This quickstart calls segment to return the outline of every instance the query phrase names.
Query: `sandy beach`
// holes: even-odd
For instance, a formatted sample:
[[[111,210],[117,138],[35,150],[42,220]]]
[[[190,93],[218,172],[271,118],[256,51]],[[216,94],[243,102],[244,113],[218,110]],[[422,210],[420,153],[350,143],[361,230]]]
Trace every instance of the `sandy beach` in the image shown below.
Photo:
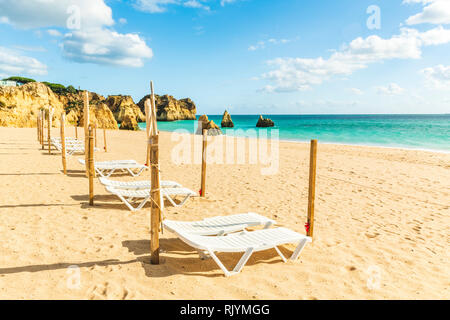
[[[60,153],[43,151],[36,139],[36,129],[0,128],[0,173],[2,180],[0,187],[0,299],[317,299],[450,299],[449,237],[450,233],[450,154],[408,150],[323,144],[319,140],[314,241],[304,249],[298,261],[283,263],[274,250],[255,253],[240,274],[227,279],[212,260],[202,261],[194,250],[166,231],[161,236],[161,266],[150,265],[150,205],[133,214],[95,180],[95,207],[88,207],[88,181],[77,159],[84,156],[68,156],[68,176],[63,176]],[[164,217],[173,220],[197,220],[207,217],[253,211],[274,219],[281,225],[303,233],[305,229],[308,189],[309,144],[279,142],[279,168],[274,175],[262,175],[260,164],[209,164],[207,168],[207,194],[205,199],[192,198],[180,209],[167,204]],[[200,187],[200,163],[175,164],[173,160],[173,150],[179,142],[172,140],[171,133],[160,132],[161,179],[176,181],[197,192]],[[95,160],[130,159],[145,163],[145,132],[108,131],[108,152],[98,152]],[[239,254],[220,254],[229,268],[239,260]],[[80,287],[70,285],[76,271],[80,276]],[[288,255],[295,246],[286,246],[281,250]],[[118,176],[113,179],[130,181],[130,176]],[[150,179],[148,170],[138,180]],[[68,136],[74,136],[73,128],[66,127]],[[102,135],[99,131],[99,148],[103,147]],[[56,127],[52,134],[59,136]]]

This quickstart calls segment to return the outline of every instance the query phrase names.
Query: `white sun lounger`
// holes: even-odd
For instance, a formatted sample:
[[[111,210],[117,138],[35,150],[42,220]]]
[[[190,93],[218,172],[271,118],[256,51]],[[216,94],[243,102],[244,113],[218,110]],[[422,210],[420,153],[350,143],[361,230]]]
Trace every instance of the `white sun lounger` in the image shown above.
[[[115,188],[124,189],[130,189],[134,190],[145,189],[150,189],[151,187],[151,182],[147,180],[145,181],[132,181],[128,182],[120,181],[116,181],[110,180],[104,177],[99,177],[99,180],[102,185],[106,186],[110,186]],[[182,185],[176,182],[172,181],[161,181],[159,185],[163,188],[175,188],[182,187]]]
[[[66,152],[68,155],[72,155],[76,153],[85,153],[84,146],[82,143],[70,143],[66,142],[66,147],[65,145]],[[58,142],[52,142],[52,144],[58,151],[62,151],[62,145]],[[95,152],[96,151],[100,150],[98,148],[94,148]]]
[[[215,235],[220,236],[234,232],[243,231],[247,228],[262,225],[266,229],[276,224],[277,223],[273,220],[252,212],[249,213],[237,214],[226,216],[219,216],[203,219],[205,220],[192,222],[165,220],[163,223],[164,227],[171,232],[177,234],[187,233],[196,235],[209,236],[213,236]]]
[[[145,204],[149,201],[151,197],[150,193],[150,189],[142,189],[138,190],[124,189],[109,186],[105,189],[110,193],[116,195],[133,212],[142,209]],[[176,188],[161,188],[160,190],[161,196],[166,198],[173,206],[178,207],[182,206],[191,196],[195,196],[197,194],[189,189],[181,187]],[[182,196],[185,198],[178,204],[173,200],[178,196]],[[131,204],[136,199],[142,199],[142,201],[135,207]]]
[[[290,258],[292,260],[296,260],[307,243],[312,241],[311,238],[286,228],[275,228],[273,229],[267,229],[248,232],[237,233],[216,237],[196,235],[185,232],[178,233],[178,238],[199,251],[206,251],[218,265],[227,277],[234,275],[239,273],[252,255],[255,252],[271,249],[275,249],[285,263],[287,260],[277,246],[295,242],[297,246]],[[218,258],[215,252],[240,252],[244,253],[240,260],[232,271],[229,271]]]
[[[123,172],[127,172],[134,177],[139,176],[144,170],[149,168],[147,166],[139,164],[134,160],[114,160],[116,161],[95,162],[94,167],[96,171],[100,176],[105,177],[110,177],[115,171],[119,170]],[[83,165],[85,165],[85,159],[77,159]],[[132,171],[136,169],[136,172]]]

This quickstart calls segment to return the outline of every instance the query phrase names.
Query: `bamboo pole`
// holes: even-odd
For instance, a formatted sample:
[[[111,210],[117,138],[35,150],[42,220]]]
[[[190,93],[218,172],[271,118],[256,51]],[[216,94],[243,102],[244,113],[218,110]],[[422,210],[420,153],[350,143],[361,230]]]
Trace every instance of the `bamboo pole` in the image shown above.
[[[89,140],[89,94],[86,90],[84,100],[84,129],[85,149],[85,162],[86,176],[90,175],[89,174],[88,156]]]
[[[104,151],[107,152],[107,145],[106,134],[106,130],[107,129],[103,128],[104,147]]]
[[[201,184],[200,195],[201,197],[205,197],[206,193],[206,167],[207,155],[206,157],[207,149],[207,129],[203,129],[203,133],[202,158],[201,178]]]
[[[39,115],[36,116],[36,121],[37,135],[37,141],[39,141]]]
[[[146,126],[146,131],[147,139],[151,138],[150,137],[150,130],[151,126],[150,122],[151,120],[150,107],[150,100],[147,99],[144,104],[145,108]],[[148,166],[149,166],[150,162],[150,146],[148,143],[147,145],[146,160],[145,165]]]
[[[150,247],[151,251],[151,263],[155,265],[159,264],[159,252],[160,248],[159,239],[159,229],[161,222],[161,208],[163,204],[161,202],[160,183],[159,160],[159,140],[156,117],[156,110],[154,96],[153,82],[151,82],[151,110],[148,110],[151,115],[151,119],[146,119],[151,121],[151,126],[149,132],[152,138],[148,139],[150,154],[149,164],[151,168],[151,198],[152,202],[151,211],[151,243]]]
[[[94,130],[94,134],[95,148],[97,148],[97,130],[98,124],[97,126],[97,122],[96,120]]]
[[[65,130],[65,112],[64,110],[61,114],[60,134],[61,138],[61,142],[62,150],[61,149],[62,159],[63,171],[65,175],[67,175],[67,171],[66,154],[66,149]]]
[[[45,128],[45,118],[46,114],[45,110],[42,110],[43,117],[42,120],[42,150],[46,149],[45,148],[44,146],[45,138],[45,132],[44,134]]]
[[[48,153],[50,156],[51,152],[51,135],[52,119],[53,113],[52,108],[53,107],[49,106],[48,113],[48,138],[47,136],[48,144]]]
[[[41,139],[40,141],[40,111],[37,116],[37,125],[38,141],[40,144]]]
[[[160,247],[159,242],[159,231],[161,212],[160,182],[159,175],[159,138],[157,134],[154,134],[149,141],[150,143],[150,152],[151,174],[151,196],[152,200],[151,213],[151,264],[159,264],[159,251]]]
[[[310,155],[310,160],[309,183],[308,207],[308,218],[306,226],[307,236],[313,237],[314,225],[314,209],[315,193],[316,175],[317,153],[317,140],[311,140]]]
[[[89,205],[92,206],[94,205],[94,184],[93,182],[95,173],[94,170],[94,139],[93,130],[91,126],[89,126],[88,131],[88,153],[87,151],[88,157],[88,165],[89,171],[88,169],[89,185]]]

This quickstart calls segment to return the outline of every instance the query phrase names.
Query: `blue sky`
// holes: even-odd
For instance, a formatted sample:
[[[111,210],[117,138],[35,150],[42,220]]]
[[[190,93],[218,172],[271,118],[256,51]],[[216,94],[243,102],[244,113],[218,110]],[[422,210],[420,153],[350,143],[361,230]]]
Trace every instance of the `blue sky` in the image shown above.
[[[450,113],[450,1],[446,0],[318,0],[314,1],[298,0],[121,0],[0,0],[0,77],[19,75],[88,89],[104,95],[117,94],[131,95],[137,103],[149,90],[149,81],[153,79],[157,93],[173,95],[177,98],[191,97],[196,103],[199,113],[220,114],[227,108],[232,114],[409,113]]]

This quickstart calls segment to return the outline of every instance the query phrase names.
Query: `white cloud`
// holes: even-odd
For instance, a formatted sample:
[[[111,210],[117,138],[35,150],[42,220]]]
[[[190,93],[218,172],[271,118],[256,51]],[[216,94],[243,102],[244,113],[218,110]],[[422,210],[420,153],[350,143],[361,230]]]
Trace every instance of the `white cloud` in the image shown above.
[[[68,58],[77,62],[117,65],[135,67],[140,67],[144,64],[143,60],[153,57],[153,52],[137,34],[122,34],[106,29],[96,29],[85,31],[76,31],[65,35],[63,45],[64,55]]]
[[[211,3],[217,1],[209,0],[134,0],[134,7],[141,11],[152,13],[162,13],[167,11],[169,6],[173,5],[176,6],[182,6],[190,8],[201,9],[207,11],[211,10],[210,6],[206,5],[207,2]],[[223,7],[224,5],[239,1],[237,0],[221,0],[219,4]]]
[[[450,90],[450,66],[438,65],[436,66],[423,69],[421,72],[424,76],[428,85],[433,88],[440,89]]]
[[[8,23],[16,27],[26,29],[48,27],[67,27],[67,22],[73,13],[67,12],[71,6],[75,6],[79,9],[81,20],[81,28],[87,28],[105,26],[112,26],[114,22],[111,8],[105,4],[104,0],[0,0],[0,21]]]
[[[350,91],[356,95],[363,95],[364,93],[361,89],[355,88],[350,88]]]
[[[266,48],[267,45],[273,45],[286,44],[292,42],[292,40],[288,39],[280,39],[270,38],[270,39],[262,41],[260,41],[254,45],[249,46],[248,50],[251,51],[255,51],[257,50]]]
[[[414,25],[427,23],[432,24],[450,24],[450,0],[404,0],[403,3],[405,4],[416,3],[420,3],[424,6],[423,11],[419,13],[408,18],[405,22],[409,25]]]
[[[159,13],[166,12],[169,5],[175,5],[187,7],[191,8],[202,9],[207,11],[211,8],[203,3],[209,0],[136,0],[134,5],[138,10],[151,13]]]
[[[0,16],[11,25],[20,28],[43,28],[58,27],[68,31],[64,36],[60,45],[63,50],[63,55],[67,58],[76,62],[127,66],[132,67],[142,67],[145,59],[153,57],[153,52],[139,35],[130,33],[126,34],[121,34],[111,29],[115,23],[112,17],[112,9],[102,0],[0,0]],[[62,36],[61,32],[55,29],[48,29],[47,33],[56,37]],[[123,19],[118,21],[122,24],[127,21]]]
[[[450,31],[441,27],[436,28],[422,33],[414,29],[402,28],[400,34],[387,39],[383,39],[376,35],[370,36],[364,39],[360,37],[354,40],[349,45],[344,45],[340,50],[333,53],[329,59],[320,58],[279,58],[268,61],[268,65],[275,69],[264,74],[260,77],[272,83],[265,86],[264,90],[270,92],[287,92],[307,90],[314,85],[319,85],[332,78],[338,76],[342,77],[351,75],[355,71],[367,68],[371,64],[387,60],[398,59],[421,59],[422,47],[426,46],[442,44],[450,42]]]
[[[380,86],[376,88],[378,94],[391,95],[399,95],[403,93],[404,91],[404,89],[399,86],[399,85],[395,83],[392,83],[386,86]]]
[[[127,23],[127,19],[123,18],[120,18],[119,21],[120,24],[126,24]]]
[[[31,57],[21,55],[17,52],[0,46],[0,73],[4,74],[15,75],[29,74],[30,75],[47,75],[47,66],[36,59]]]
[[[53,29],[49,29],[48,31],[47,29],[47,33],[52,36],[57,37],[61,37],[62,35],[62,33],[57,30]]]

